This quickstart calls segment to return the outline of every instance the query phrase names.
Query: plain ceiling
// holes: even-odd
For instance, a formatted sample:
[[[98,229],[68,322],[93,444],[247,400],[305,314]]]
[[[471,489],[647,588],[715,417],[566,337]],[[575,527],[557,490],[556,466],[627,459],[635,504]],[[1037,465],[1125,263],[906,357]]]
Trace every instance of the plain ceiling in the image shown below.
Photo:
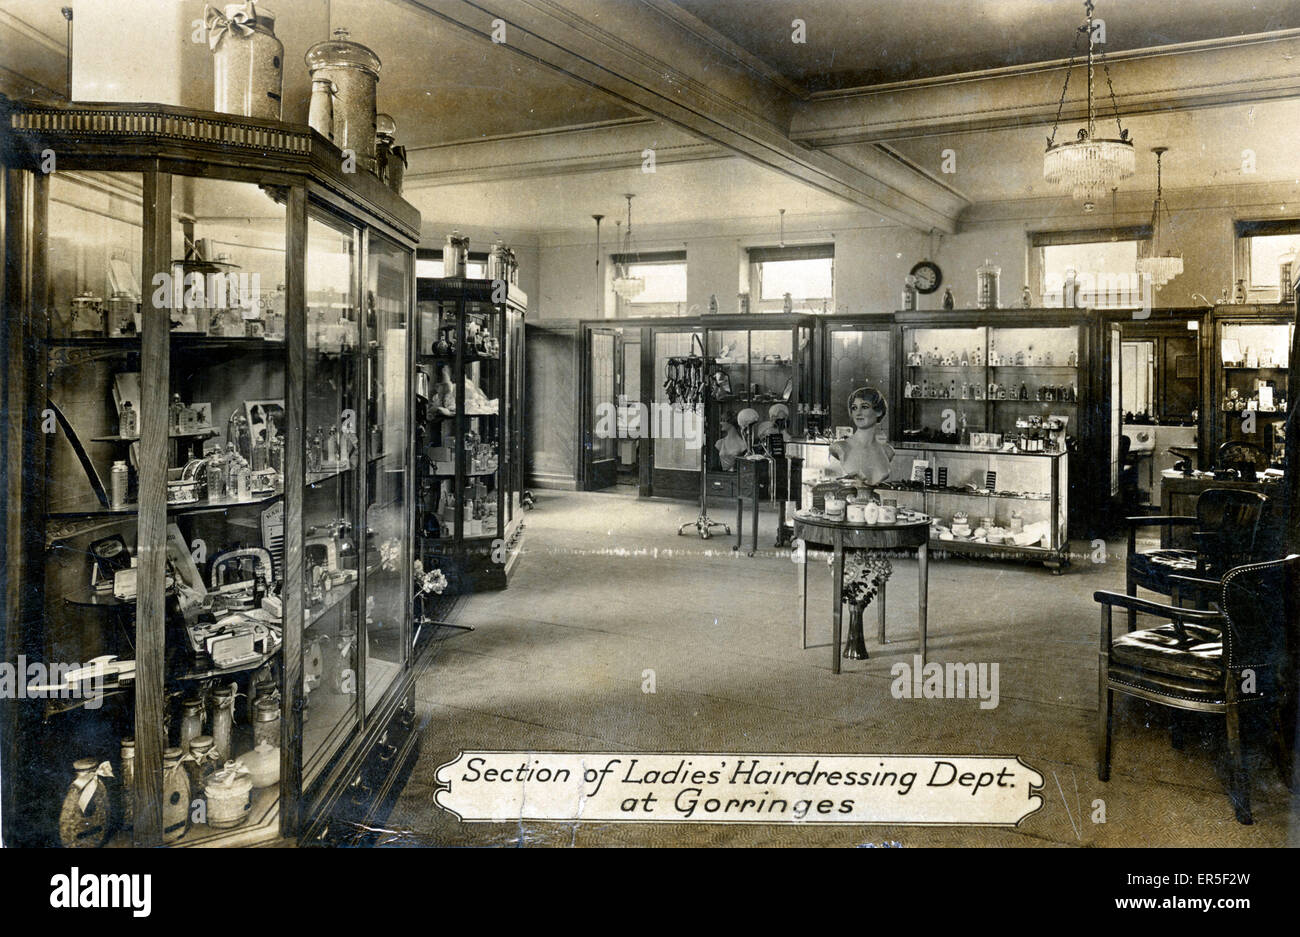
[[[1075,27],[1084,21],[1084,9],[1081,0],[725,0],[673,0],[680,7],[810,91],[839,89],[1069,58]],[[1249,3],[1218,0],[1100,0],[1094,15],[1106,22],[1106,53],[1300,27],[1300,4],[1292,0],[1255,0]],[[805,42],[794,43],[791,25],[798,18],[805,24]]]

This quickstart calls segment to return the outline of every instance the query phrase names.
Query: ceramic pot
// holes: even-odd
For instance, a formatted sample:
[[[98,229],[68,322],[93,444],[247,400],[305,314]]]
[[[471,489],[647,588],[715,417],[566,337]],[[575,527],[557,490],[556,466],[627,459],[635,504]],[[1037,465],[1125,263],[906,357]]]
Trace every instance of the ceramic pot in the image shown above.
[[[248,776],[254,788],[264,788],[272,786],[279,782],[281,752],[279,747],[270,745],[264,741],[259,741],[254,749],[242,754],[239,759],[248,770]]]
[[[207,17],[208,41],[213,53],[214,73],[214,111],[279,121],[282,115],[282,77],[284,47],[274,34],[275,13],[249,2],[244,4],[229,4],[224,7],[224,14],[209,7]]]
[[[246,820],[251,807],[250,796],[253,784],[247,769],[241,762],[227,761],[224,767],[211,775],[203,791],[207,801],[207,817],[208,825],[215,828],[229,828],[238,826]]]

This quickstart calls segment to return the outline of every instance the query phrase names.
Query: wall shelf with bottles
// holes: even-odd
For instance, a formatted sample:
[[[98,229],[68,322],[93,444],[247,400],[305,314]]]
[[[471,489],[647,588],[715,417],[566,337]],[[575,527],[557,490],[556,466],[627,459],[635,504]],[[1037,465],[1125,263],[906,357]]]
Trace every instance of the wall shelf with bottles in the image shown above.
[[[895,397],[900,403],[895,437],[905,444],[998,447],[1025,454],[1068,454],[1068,499],[1071,534],[1086,537],[1099,532],[1102,515],[1090,506],[1107,503],[1110,492],[1086,485],[1082,479],[1111,477],[1118,450],[1118,420],[1111,420],[1111,390],[1103,375],[1111,375],[1110,326],[1088,309],[992,309],[988,310],[902,311],[893,316],[900,329],[895,371]]]
[[[1291,389],[1289,379],[1290,350],[1294,339],[1294,311],[1284,306],[1228,305],[1216,307],[1209,316],[1212,339],[1210,355],[1213,371],[1207,389],[1206,413],[1209,417],[1207,448],[1202,457],[1203,466],[1213,466],[1219,448],[1229,442],[1243,442],[1259,447],[1274,467],[1281,467],[1285,460],[1285,424],[1290,404]]]
[[[413,451],[405,420],[412,389],[413,260],[419,214],[368,174],[342,174],[337,149],[305,127],[157,105],[35,105],[6,103],[6,255],[24,259],[19,276],[6,279],[6,307],[29,342],[6,376],[14,417],[47,431],[24,435],[7,466],[30,465],[8,523],[23,536],[5,582],[6,600],[18,613],[5,623],[5,658],[55,663],[104,659],[117,675],[94,704],[64,705],[89,684],[61,685],[59,699],[4,701],[15,728],[1,754],[4,838],[14,844],[238,845],[297,836],[320,816],[369,739],[407,707],[414,676],[411,647]],[[233,164],[224,141],[237,131],[266,140]],[[60,171],[46,176],[34,159],[45,147],[58,150]],[[127,129],[152,122],[177,126],[164,137]],[[104,128],[91,134],[54,130],[83,120]],[[68,791],[94,791],[85,809]]]

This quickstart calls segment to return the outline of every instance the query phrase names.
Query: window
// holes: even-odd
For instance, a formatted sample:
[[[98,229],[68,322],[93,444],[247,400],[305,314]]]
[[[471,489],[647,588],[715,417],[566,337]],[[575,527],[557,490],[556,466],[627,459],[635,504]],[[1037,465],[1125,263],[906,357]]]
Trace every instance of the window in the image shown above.
[[[632,254],[611,254],[607,272],[607,288],[612,290],[614,279],[623,274],[644,279],[645,287],[641,293],[627,299],[615,295],[616,315],[628,316],[679,315],[686,313],[687,288],[687,256],[685,251],[666,251],[662,252],[640,252]]]
[[[1068,232],[1038,232],[1030,235],[1038,271],[1037,280],[1043,307],[1061,307],[1071,301],[1066,289],[1067,279],[1073,271],[1075,285],[1072,303],[1075,307],[1135,309],[1142,305],[1142,284],[1137,272],[1137,260],[1151,237],[1148,226]],[[1001,299],[1003,305],[1014,305],[1019,297],[1010,296],[1004,283]]]
[[[1245,280],[1248,300],[1260,302],[1273,302],[1284,301],[1281,281],[1280,270],[1282,257],[1300,253],[1300,219],[1250,222],[1237,222],[1235,226],[1237,237],[1237,277]]]
[[[442,278],[444,274],[441,250],[425,250],[421,249],[416,261],[416,278]],[[467,264],[467,279],[485,279],[487,275],[487,256],[472,253]]]
[[[832,302],[834,297],[834,244],[808,245],[783,248],[749,248],[751,299],[758,312],[783,309],[784,297],[788,292],[796,308],[819,307]]]
[[[634,263],[627,266],[628,275],[632,277],[642,277],[645,281],[645,290],[628,301],[633,305],[686,302],[687,293],[687,266],[684,261],[668,263]]]

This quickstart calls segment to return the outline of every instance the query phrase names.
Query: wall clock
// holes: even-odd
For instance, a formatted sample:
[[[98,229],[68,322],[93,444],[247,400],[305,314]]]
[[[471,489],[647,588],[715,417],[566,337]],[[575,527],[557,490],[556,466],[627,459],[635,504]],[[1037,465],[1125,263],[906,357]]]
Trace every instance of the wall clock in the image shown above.
[[[928,260],[923,260],[912,267],[910,273],[915,279],[917,291],[922,294],[930,294],[935,292],[942,283],[942,272],[936,264]]]

